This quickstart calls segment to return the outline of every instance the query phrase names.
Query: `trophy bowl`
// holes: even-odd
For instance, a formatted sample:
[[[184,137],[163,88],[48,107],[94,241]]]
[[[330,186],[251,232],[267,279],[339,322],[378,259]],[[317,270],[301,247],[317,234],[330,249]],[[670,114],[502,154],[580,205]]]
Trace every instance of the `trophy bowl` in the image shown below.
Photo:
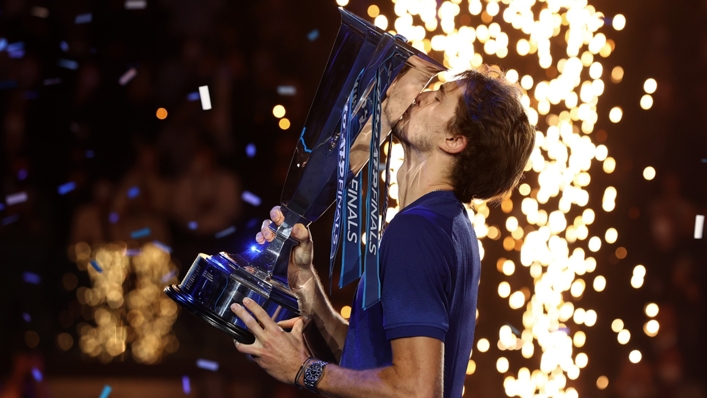
[[[287,266],[291,247],[299,242],[290,237],[292,227],[298,222],[307,225],[319,218],[335,201],[338,187],[347,185],[368,161],[373,141],[371,115],[375,106],[385,105],[388,120],[397,120],[436,74],[443,71],[444,67],[407,43],[403,37],[391,35],[341,8],[341,25],[316,94],[294,152],[281,198],[281,207],[286,219],[275,231],[275,239],[262,248],[252,248],[240,254],[221,253],[214,255],[199,254],[180,284],[168,286],[163,291],[181,306],[242,343],[251,344],[255,337],[230,310],[231,303],[241,303],[245,296],[255,301],[276,321],[288,319],[299,315],[297,299],[287,285]],[[340,144],[344,138],[341,133],[342,113],[348,110],[352,116],[348,124],[344,121],[350,147],[350,165],[347,173],[337,169]],[[377,72],[383,63],[387,74],[385,83],[381,83]],[[389,128],[380,137],[379,147],[389,133]]]

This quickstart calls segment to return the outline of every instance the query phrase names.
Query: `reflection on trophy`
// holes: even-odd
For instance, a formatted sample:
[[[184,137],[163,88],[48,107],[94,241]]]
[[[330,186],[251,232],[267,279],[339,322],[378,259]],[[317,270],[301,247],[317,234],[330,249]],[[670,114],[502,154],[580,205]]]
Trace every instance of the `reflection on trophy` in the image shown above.
[[[164,292],[179,304],[242,343],[251,344],[255,338],[230,310],[231,303],[240,303],[246,297],[256,301],[276,322],[299,315],[297,299],[287,286],[287,270],[290,248],[298,243],[290,237],[292,227],[299,222],[307,225],[319,218],[337,200],[337,192],[357,175],[369,160],[372,147],[379,148],[394,124],[434,76],[445,68],[418,50],[406,44],[405,39],[399,36],[394,37],[341,8],[342,23],[293,156],[281,198],[281,205],[286,220],[277,228],[275,240],[262,249],[254,247],[240,254],[221,253],[214,255],[199,254],[180,284],[166,287]],[[346,169],[340,167],[340,151],[345,139],[349,149]],[[377,108],[379,118],[372,117]]]

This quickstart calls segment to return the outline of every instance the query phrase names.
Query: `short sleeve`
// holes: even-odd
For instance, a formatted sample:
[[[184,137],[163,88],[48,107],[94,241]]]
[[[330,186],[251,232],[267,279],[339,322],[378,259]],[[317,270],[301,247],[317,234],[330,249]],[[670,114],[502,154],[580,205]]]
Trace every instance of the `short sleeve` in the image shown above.
[[[420,214],[397,214],[383,235],[381,254],[381,300],[383,311],[383,326],[388,340],[407,337],[425,336],[444,341],[449,325],[449,293],[451,289],[450,265],[454,251],[451,239],[436,223]]]

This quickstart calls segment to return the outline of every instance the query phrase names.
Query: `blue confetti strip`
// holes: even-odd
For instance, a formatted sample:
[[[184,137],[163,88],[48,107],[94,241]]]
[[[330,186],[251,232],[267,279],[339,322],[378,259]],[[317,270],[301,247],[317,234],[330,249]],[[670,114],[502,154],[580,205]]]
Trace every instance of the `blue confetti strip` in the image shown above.
[[[287,96],[291,96],[296,94],[296,88],[293,86],[278,86],[277,89],[277,93],[280,95]]]
[[[114,212],[111,212],[109,215],[109,222],[112,224],[114,224],[118,222],[119,221],[119,217],[118,213]]]
[[[197,363],[197,367],[208,370],[213,371],[217,371],[219,367],[218,363],[214,361],[203,359],[198,359],[196,365]]]
[[[127,196],[129,199],[133,199],[140,195],[140,188],[137,186],[132,186],[127,192]]]
[[[112,390],[112,389],[109,385],[105,385],[99,397],[100,398],[108,398]]]
[[[67,42],[65,41],[61,41],[60,46],[60,47],[64,52],[68,52],[69,51],[69,47]]]
[[[182,377],[182,382],[183,390],[185,394],[190,394],[191,390],[189,377],[185,375],[185,376]]]
[[[15,59],[19,59],[24,57],[25,53],[25,51],[23,50],[17,50],[19,51],[8,52],[10,58]]]
[[[131,232],[130,236],[131,236],[132,239],[137,239],[145,237],[150,235],[151,233],[151,229],[146,227],[142,229]]]
[[[7,40],[5,38],[1,38],[0,41],[0,51],[4,51],[7,46]]]
[[[319,33],[318,29],[314,29],[307,34],[307,37],[309,41],[313,41],[317,39],[319,37]]]
[[[92,20],[92,13],[86,13],[84,14],[80,14],[76,16],[75,20],[75,24],[79,24],[90,23]]]
[[[188,224],[188,228],[192,230],[196,230],[198,227],[198,223],[195,221],[190,221]]]
[[[158,240],[154,240],[152,243],[157,247],[163,251],[167,253],[171,253],[172,252],[172,248],[166,245]]]
[[[22,203],[27,201],[28,197],[26,192],[19,192],[14,194],[8,195],[6,197],[6,202],[8,206],[11,206],[17,204]]]
[[[103,269],[102,269],[97,261],[98,260],[93,259],[89,261],[91,262],[90,263],[97,272],[102,273],[103,271]]]
[[[187,95],[187,100],[190,101],[196,101],[200,100],[200,97],[199,92],[192,92]]]
[[[707,158],[704,158],[702,159],[701,160],[702,163],[707,163]]]
[[[38,285],[41,281],[41,277],[37,274],[30,272],[24,272],[23,274],[23,278],[24,282],[31,284]]]
[[[19,215],[15,214],[13,215],[8,216],[4,218],[3,217],[2,225],[5,226],[10,224],[18,220],[19,219]]]
[[[162,277],[161,279],[161,283],[166,283],[171,279],[177,275],[176,271],[172,271]]]
[[[0,211],[4,210],[5,208],[5,207],[1,202],[0,204]]]
[[[93,150],[87,150],[85,154],[86,158],[94,158],[95,154]]]
[[[41,382],[43,380],[43,376],[42,372],[38,369],[36,368],[32,368],[32,373],[33,377],[37,382]]]
[[[26,179],[28,175],[28,171],[25,169],[20,169],[17,174],[17,179],[20,181],[22,181]]]
[[[20,51],[24,50],[24,42],[17,42],[7,45],[7,51],[9,52],[13,52]]]
[[[60,84],[62,80],[60,79],[62,78],[55,78],[51,79],[45,79],[42,83],[46,86]]]
[[[78,67],[78,63],[77,61],[64,59],[60,59],[58,63],[59,66],[67,69],[76,70]]]
[[[60,195],[64,195],[72,191],[76,188],[76,186],[75,182],[71,181],[71,182],[66,183],[58,187],[58,192]]]
[[[251,143],[249,143],[246,147],[246,154],[248,158],[253,158],[256,154],[256,148],[255,144]]]
[[[236,227],[235,226],[231,226],[215,234],[215,237],[218,239],[229,235],[235,232],[236,231]]]
[[[5,81],[0,81],[0,89],[5,89],[16,88],[17,86],[17,81],[15,80],[3,80]]]
[[[252,205],[258,207],[261,203],[261,199],[256,195],[249,191],[244,191],[242,194],[242,200]]]
[[[26,323],[30,323],[31,321],[31,316],[27,313],[23,313],[22,315],[24,320]]]

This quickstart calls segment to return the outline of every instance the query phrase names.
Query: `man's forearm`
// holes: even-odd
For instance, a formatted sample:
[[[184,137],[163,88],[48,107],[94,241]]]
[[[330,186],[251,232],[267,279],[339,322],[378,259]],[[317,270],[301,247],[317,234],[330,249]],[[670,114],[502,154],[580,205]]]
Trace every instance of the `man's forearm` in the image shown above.
[[[346,337],[348,327],[348,323],[332,306],[327,296],[319,278],[316,272],[312,268],[312,276],[307,281],[294,291],[299,300],[300,313],[311,318],[337,360],[340,359]]]
[[[322,377],[317,386],[319,393],[328,397],[337,398],[366,398],[370,397],[395,398],[401,397],[405,398],[426,397],[442,397],[442,383],[440,379],[435,385],[419,385],[414,381],[406,381],[398,373],[394,366],[359,371],[340,367],[333,364],[328,364]]]

